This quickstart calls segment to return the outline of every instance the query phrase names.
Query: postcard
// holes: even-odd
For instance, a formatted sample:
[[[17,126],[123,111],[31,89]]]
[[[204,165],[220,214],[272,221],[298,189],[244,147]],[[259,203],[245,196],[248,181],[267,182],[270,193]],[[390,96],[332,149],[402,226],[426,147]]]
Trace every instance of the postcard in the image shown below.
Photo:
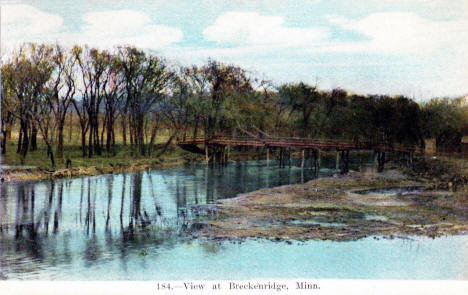
[[[468,6],[466,0],[355,0],[243,0],[111,1],[1,0],[0,73],[0,290],[1,294],[48,294],[52,289],[61,294],[353,294],[466,294],[468,285]]]

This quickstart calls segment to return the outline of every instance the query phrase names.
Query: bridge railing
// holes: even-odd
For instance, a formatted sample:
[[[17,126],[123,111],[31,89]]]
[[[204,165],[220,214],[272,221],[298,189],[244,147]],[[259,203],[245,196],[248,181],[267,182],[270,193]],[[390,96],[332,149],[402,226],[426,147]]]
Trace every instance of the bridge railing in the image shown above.
[[[237,145],[264,146],[305,148],[318,147],[337,149],[357,149],[382,150],[406,152],[416,152],[416,147],[410,145],[367,142],[360,142],[347,139],[342,139],[318,138],[314,139],[310,138],[288,137],[274,138],[257,138],[237,136],[235,137],[216,136],[206,139],[202,137],[192,138],[187,138],[183,141],[179,141],[178,144],[202,144],[207,142],[214,144]]]

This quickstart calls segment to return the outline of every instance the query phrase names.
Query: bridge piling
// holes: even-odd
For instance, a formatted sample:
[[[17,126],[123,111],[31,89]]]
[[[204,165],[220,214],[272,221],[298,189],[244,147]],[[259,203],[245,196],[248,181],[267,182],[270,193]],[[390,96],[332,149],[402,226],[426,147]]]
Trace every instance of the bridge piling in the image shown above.
[[[386,157],[385,152],[377,151],[377,162],[378,160],[377,172],[383,172],[385,163],[386,161]]]
[[[225,163],[223,164],[227,165],[229,161],[230,151],[230,145],[227,145],[227,151],[225,153]]]
[[[341,171],[344,175],[345,174],[349,172],[349,150],[342,150],[341,153],[341,157],[343,160],[343,166]]]
[[[226,161],[225,155],[226,157],[225,149],[226,151],[226,146],[224,145],[216,145],[215,150],[216,148],[215,153],[216,157],[215,157],[217,165],[218,164],[224,165],[226,163],[225,159]]]
[[[283,148],[280,148],[279,151],[278,155],[279,161],[279,167],[283,167]]]
[[[304,153],[304,164],[303,168],[306,167],[310,166],[310,149],[303,149]]]
[[[288,164],[290,167],[290,154],[289,149],[281,147],[279,153],[279,157],[280,167],[285,167],[288,160]]]
[[[283,150],[281,147],[278,151],[277,157],[278,159],[278,164],[281,168],[283,164],[282,160],[283,162]]]
[[[266,151],[266,161],[268,167],[269,165],[270,155],[269,154],[270,150],[267,146]]]
[[[359,171],[362,171],[362,157],[360,153],[358,153],[359,167],[358,166]]]
[[[259,138],[225,137],[220,136],[209,139],[203,138],[186,138],[182,141],[178,141],[177,145],[188,151],[205,155],[205,161],[208,163],[221,163],[226,164],[229,160],[230,146],[239,147],[242,151],[249,147],[255,147],[258,152],[264,152],[266,147],[266,154],[267,164],[269,164],[270,157],[270,153],[273,152],[274,157],[279,160],[280,167],[285,167],[287,160],[290,167],[292,164],[291,156],[292,150],[300,152],[301,168],[308,167],[312,168],[312,164],[318,170],[321,164],[321,150],[328,151],[336,151],[336,165],[335,167],[338,171],[341,167],[346,172],[349,168],[349,151],[360,150],[374,151],[375,163],[379,171],[383,170],[384,165],[386,161],[386,153],[395,153],[395,157],[401,157],[401,162],[411,166],[413,159],[413,153],[420,153],[413,147],[400,144],[376,143],[358,143],[343,139],[342,140],[296,138]],[[204,149],[196,146],[204,144]]]
[[[307,150],[309,151],[308,155],[309,161],[309,167],[312,168],[317,169],[317,150],[313,149],[311,150]],[[310,154],[312,153],[313,160],[312,161]]]
[[[304,168],[305,160],[305,151],[303,148],[301,151],[301,166],[302,170]]]
[[[286,153],[285,148],[280,148],[280,167],[285,167],[286,162],[285,161],[286,157]]]
[[[315,166],[316,171],[319,171],[321,166],[321,154],[320,149],[317,149],[315,154],[316,156],[315,162],[316,162],[315,164],[316,168]]]
[[[340,151],[337,150],[336,153],[336,157],[335,170],[339,170],[340,166]]]

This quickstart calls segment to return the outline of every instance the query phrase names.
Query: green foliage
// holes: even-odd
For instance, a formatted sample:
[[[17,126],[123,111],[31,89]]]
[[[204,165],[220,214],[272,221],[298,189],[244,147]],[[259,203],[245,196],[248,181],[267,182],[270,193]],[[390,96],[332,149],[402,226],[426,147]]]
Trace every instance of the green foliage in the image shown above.
[[[104,141],[108,156],[116,156],[116,126],[120,125],[122,144],[126,145],[129,136],[131,154],[150,157],[158,130],[169,130],[167,145],[175,138],[224,136],[334,138],[359,142],[391,145],[396,144],[424,147],[424,138],[435,137],[438,144],[459,142],[462,135],[468,133],[468,107],[464,99],[434,99],[421,105],[404,96],[369,95],[351,95],[341,89],[324,91],[303,82],[284,84],[277,87],[268,81],[252,78],[249,72],[237,66],[211,60],[202,66],[180,67],[168,64],[164,59],[134,47],[124,46],[111,51],[75,46],[69,50],[56,46],[30,44],[24,46],[1,68],[5,94],[2,111],[3,125],[19,133],[18,152],[24,158],[38,130],[48,149],[47,154],[54,163],[52,146],[56,144],[58,157],[61,163],[64,148],[63,135],[67,117],[75,116],[81,131],[81,150],[83,156],[102,156]],[[70,105],[74,107],[76,114],[72,112]]]
[[[425,137],[435,138],[437,145],[452,145],[460,142],[462,136],[467,134],[468,118],[468,106],[465,98],[450,99],[448,98],[435,98],[422,105],[422,112],[423,132]]]
[[[320,130],[316,129],[321,125],[319,123],[321,115],[321,107],[323,106],[320,102],[321,95],[316,88],[317,87],[310,86],[301,82],[297,84],[290,84],[282,85],[279,89],[279,93],[283,103],[288,105],[291,114],[296,114],[297,121],[301,128],[303,137],[307,137],[308,133],[310,133],[309,127],[311,119],[315,121],[314,135],[318,134]]]

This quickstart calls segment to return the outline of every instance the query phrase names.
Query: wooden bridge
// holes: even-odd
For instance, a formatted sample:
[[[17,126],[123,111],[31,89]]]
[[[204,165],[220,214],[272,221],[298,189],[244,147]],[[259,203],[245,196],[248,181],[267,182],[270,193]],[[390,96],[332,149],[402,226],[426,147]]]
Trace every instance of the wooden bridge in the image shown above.
[[[366,143],[337,139],[336,140],[326,139],[288,138],[263,138],[231,137],[218,136],[207,139],[201,138],[187,138],[176,143],[182,148],[191,152],[205,154],[207,162],[218,163],[227,163],[229,156],[229,151],[230,147],[253,147],[262,148],[266,153],[266,160],[270,160],[270,151],[278,151],[278,157],[280,165],[284,165],[286,161],[290,159],[291,155],[291,150],[301,151],[301,166],[304,166],[304,162],[312,156],[315,161],[315,165],[320,164],[320,151],[337,151],[337,164],[340,157],[344,163],[342,170],[347,172],[348,168],[348,163],[349,151],[356,150],[365,150],[374,151],[376,155],[376,160],[379,166],[379,170],[382,170],[385,162],[385,153],[391,152],[406,155],[411,159],[413,154],[421,151],[413,146],[402,145],[398,144]],[[200,148],[199,145],[203,145],[204,149]]]

